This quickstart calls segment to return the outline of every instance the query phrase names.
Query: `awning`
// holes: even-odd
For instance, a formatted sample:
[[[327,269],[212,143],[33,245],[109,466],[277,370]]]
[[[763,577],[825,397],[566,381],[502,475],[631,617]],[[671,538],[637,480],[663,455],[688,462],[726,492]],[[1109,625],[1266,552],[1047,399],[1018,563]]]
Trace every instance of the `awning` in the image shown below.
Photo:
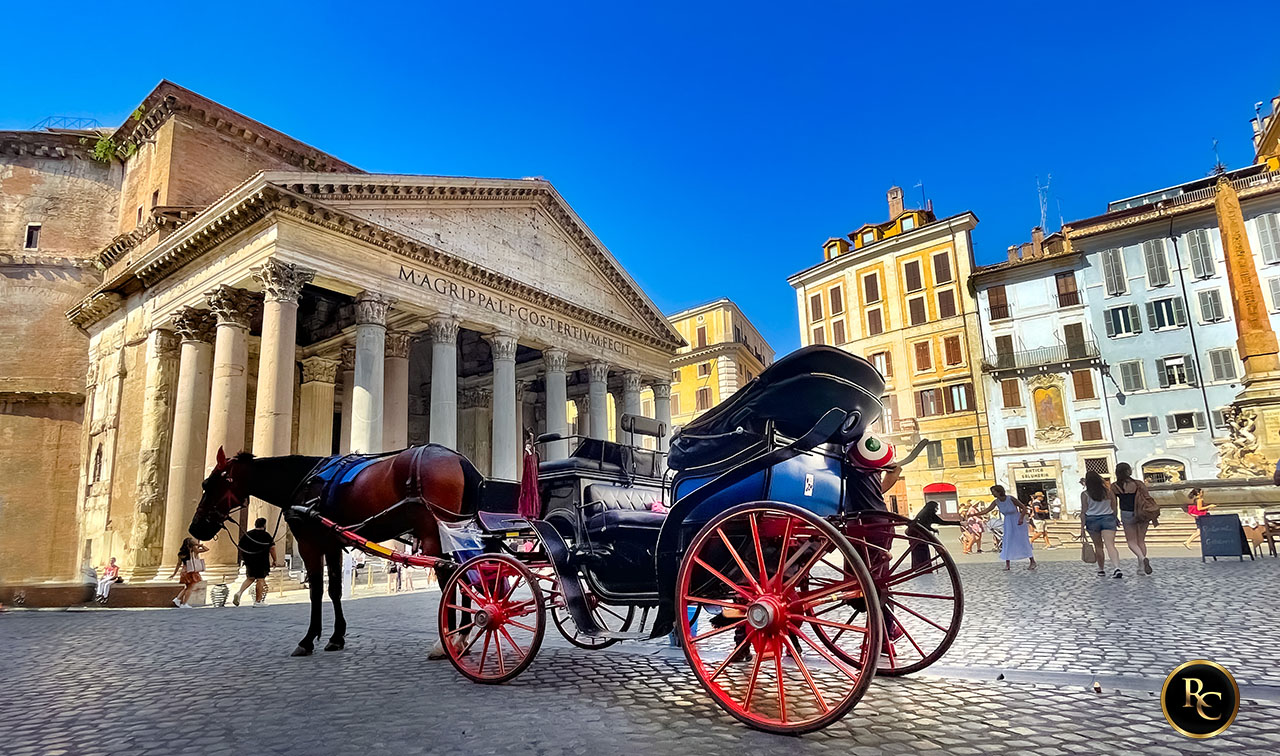
[[[927,495],[930,494],[955,494],[957,490],[954,485],[946,483],[933,483],[926,485],[923,489],[923,493]]]

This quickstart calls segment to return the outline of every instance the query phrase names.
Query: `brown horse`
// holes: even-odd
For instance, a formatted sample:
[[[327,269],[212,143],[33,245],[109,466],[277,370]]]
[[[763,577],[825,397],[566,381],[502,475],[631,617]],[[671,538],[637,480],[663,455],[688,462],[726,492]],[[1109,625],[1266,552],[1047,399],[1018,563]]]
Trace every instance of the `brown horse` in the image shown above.
[[[420,554],[441,556],[436,510],[463,517],[477,512],[483,477],[467,458],[440,445],[426,445],[390,455],[362,470],[351,482],[336,489],[330,501],[319,504],[321,513],[341,526],[358,525],[414,495],[423,501],[406,504],[372,521],[359,532],[361,536],[376,543],[409,534],[420,544]],[[291,507],[303,505],[305,482],[325,458],[298,455],[258,458],[245,452],[228,459],[220,448],[216,466],[203,484],[204,492],[189,527],[190,534],[202,540],[212,539],[237,510],[245,506],[252,495],[283,510],[308,572],[312,617],[306,634],[291,655],[310,655],[321,632],[321,606],[323,595],[323,567],[328,564],[329,594],[335,613],[334,632],[324,649],[330,651],[344,648],[346,624],[341,607],[341,545],[332,532],[311,519],[291,511]]]

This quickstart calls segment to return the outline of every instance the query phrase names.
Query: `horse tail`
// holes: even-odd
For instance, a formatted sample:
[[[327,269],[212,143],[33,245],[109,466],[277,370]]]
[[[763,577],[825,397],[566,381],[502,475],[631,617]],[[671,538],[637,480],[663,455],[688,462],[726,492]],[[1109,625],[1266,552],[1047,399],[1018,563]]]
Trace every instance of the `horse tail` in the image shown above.
[[[476,467],[465,455],[457,454],[464,478],[463,495],[461,503],[461,515],[473,515],[480,510],[484,477]]]

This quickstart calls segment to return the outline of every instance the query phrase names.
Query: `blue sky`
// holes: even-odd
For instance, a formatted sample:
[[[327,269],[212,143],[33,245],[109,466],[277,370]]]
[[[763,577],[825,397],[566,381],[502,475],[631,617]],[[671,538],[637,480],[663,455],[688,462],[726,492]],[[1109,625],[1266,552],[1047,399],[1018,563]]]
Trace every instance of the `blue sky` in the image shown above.
[[[1213,167],[1212,139],[1230,168],[1252,161],[1249,124],[1254,104],[1280,93],[1280,54],[1259,30],[1280,28],[1280,4],[1263,2],[1054,4],[654,3],[311,5],[298,14],[260,2],[242,6],[135,8],[115,13],[59,12],[46,31],[12,36],[0,84],[0,128],[25,128],[52,114],[90,116],[116,126],[161,78],[167,78],[370,171],[549,178],[666,313],[726,294],[738,302],[780,353],[799,344],[795,298],[785,278],[821,260],[821,242],[887,216],[884,192],[896,183],[917,201],[921,182],[940,216],[972,209],[981,219],[974,240],[979,263],[996,261],[1040,220],[1035,181],[1052,175],[1049,223],[1100,214],[1109,200],[1200,177]]]

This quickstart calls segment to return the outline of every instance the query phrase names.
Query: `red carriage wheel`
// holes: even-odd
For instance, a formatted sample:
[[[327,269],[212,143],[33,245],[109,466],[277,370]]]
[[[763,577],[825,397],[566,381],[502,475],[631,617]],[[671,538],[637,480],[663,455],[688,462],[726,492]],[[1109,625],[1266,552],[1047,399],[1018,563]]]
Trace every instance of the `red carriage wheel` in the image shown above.
[[[963,595],[956,565],[935,534],[909,519],[890,512],[866,511],[848,520],[843,529],[849,540],[860,553],[871,571],[881,603],[881,613],[886,627],[877,674],[897,677],[919,671],[939,660],[950,647],[958,634],[963,613]],[[865,603],[856,601],[829,608],[822,616],[843,624],[858,624],[866,621]],[[814,632],[833,653],[840,654],[841,632],[825,625],[814,625]]]
[[[685,655],[701,684],[723,709],[752,727],[778,733],[798,734],[817,730],[843,717],[861,699],[872,679],[883,630],[873,581],[857,551],[833,525],[803,509],[786,503],[760,502],[738,505],[717,516],[699,531],[683,557],[677,582],[676,611]],[[829,608],[853,600],[864,600],[871,610],[860,624],[844,623],[823,617]],[[688,619],[691,607],[721,614],[708,628],[695,636]],[[814,635],[814,626],[846,631],[839,641],[824,643]]]
[[[545,629],[545,615],[542,591],[534,574],[517,560],[502,554],[484,554],[462,564],[444,585],[441,596],[438,625],[443,646],[453,666],[466,677],[477,683],[496,684],[513,679],[531,663],[541,644]]]
[[[551,615],[553,623],[562,636],[573,645],[583,649],[594,650],[603,649],[620,641],[615,638],[593,638],[582,634],[563,602],[563,597],[557,595],[551,603]],[[615,632],[625,632],[629,630],[635,615],[635,606],[617,606],[601,604],[595,595],[588,592],[585,597],[589,608],[598,626],[604,629]]]

